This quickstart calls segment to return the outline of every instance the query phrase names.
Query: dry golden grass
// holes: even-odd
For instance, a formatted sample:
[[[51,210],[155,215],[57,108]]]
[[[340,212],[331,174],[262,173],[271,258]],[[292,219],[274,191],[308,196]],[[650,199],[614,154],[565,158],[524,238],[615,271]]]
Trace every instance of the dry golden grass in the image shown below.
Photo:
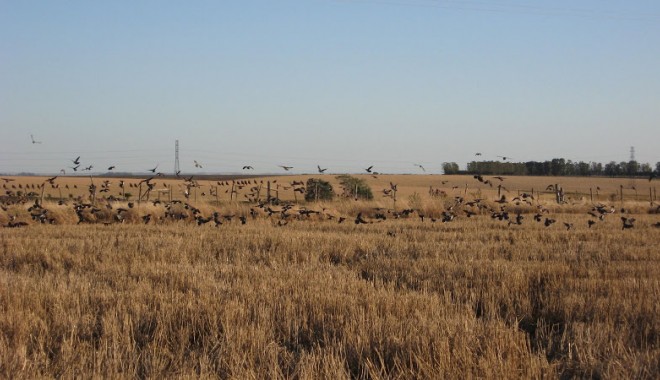
[[[281,227],[260,208],[254,218],[249,216],[249,204],[196,202],[202,214],[247,215],[245,226],[235,218],[216,228],[210,223],[199,226],[191,221],[160,220],[164,207],[145,202],[130,210],[125,224],[79,224],[70,204],[44,203],[59,225],[40,225],[30,220],[26,204],[13,205],[0,214],[2,225],[13,215],[32,224],[24,228],[0,228],[0,378],[62,377],[118,377],[323,378],[538,378],[542,377],[657,378],[660,369],[660,229],[652,227],[659,219],[647,202],[624,202],[625,216],[637,218],[634,229],[621,230],[620,209],[591,228],[587,228],[589,201],[563,205],[540,202],[558,222],[547,228],[527,214],[521,226],[492,219],[486,212],[471,218],[461,216],[449,223],[430,222],[429,217],[446,209],[452,199],[410,198],[401,199],[399,207],[418,206],[428,216],[423,223],[417,215],[375,223],[373,206],[392,206],[387,198],[365,203],[346,200],[305,207],[348,218],[342,225],[319,215],[291,219]],[[401,192],[429,187],[425,179],[398,177]],[[536,205],[506,205],[512,211],[537,212]],[[352,222],[359,211],[373,224],[357,225]],[[141,216],[152,213],[153,220],[144,226]],[[569,231],[561,223],[574,223]]]

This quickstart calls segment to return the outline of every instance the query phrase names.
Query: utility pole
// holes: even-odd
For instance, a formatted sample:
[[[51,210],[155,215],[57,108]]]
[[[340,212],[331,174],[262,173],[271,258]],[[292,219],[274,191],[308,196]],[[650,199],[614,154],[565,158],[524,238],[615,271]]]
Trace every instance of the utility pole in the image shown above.
[[[179,139],[175,140],[175,159],[174,174],[177,175],[178,175],[180,171],[179,160]]]

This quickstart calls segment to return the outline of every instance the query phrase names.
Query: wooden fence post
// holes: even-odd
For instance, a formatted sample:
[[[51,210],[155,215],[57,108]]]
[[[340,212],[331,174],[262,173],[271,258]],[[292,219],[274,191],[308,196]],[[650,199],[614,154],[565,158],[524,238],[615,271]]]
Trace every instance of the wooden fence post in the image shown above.
[[[396,196],[397,190],[395,187],[392,191],[393,195],[393,208],[396,213],[396,204],[397,198]]]
[[[316,180],[315,183],[315,201],[318,202],[319,195],[318,192],[318,180]]]
[[[650,205],[653,206],[653,197],[652,190],[653,189],[649,188],[649,197]]]

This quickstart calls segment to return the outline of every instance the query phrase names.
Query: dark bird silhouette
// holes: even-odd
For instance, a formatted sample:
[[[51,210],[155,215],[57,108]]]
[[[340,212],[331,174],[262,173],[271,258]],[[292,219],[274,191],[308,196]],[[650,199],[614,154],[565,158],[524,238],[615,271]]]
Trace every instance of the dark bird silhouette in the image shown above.
[[[374,166],[372,165],[365,169],[367,171],[365,172],[372,173],[372,169]]]
[[[278,166],[282,168],[286,171],[288,171],[293,168],[292,166],[278,165]]]
[[[59,178],[57,176],[53,176],[55,177],[52,177],[46,180],[45,182],[49,182],[52,186],[54,183],[55,179]]]
[[[545,227],[548,227],[555,223],[556,221],[555,219],[547,218],[546,218],[544,223]]]
[[[622,225],[622,229],[632,229],[634,226],[635,219],[633,218],[631,218],[621,217]]]
[[[483,154],[479,152],[478,152],[474,154],[476,155],[474,156],[480,156]]]
[[[194,166],[197,168],[202,168],[202,165],[198,162],[195,160],[194,161]]]
[[[81,170],[84,171],[92,171],[90,170],[94,167],[91,165],[88,166]]]
[[[79,155],[76,159],[72,160],[73,164],[75,165],[79,165],[80,163],[80,157]]]
[[[506,200],[506,196],[504,195],[502,195],[500,199],[495,201],[494,202],[502,204],[507,203],[509,202]]]
[[[317,165],[318,170],[320,174],[323,174],[327,169],[328,168],[323,168],[323,169],[319,166],[321,165]]]
[[[362,218],[362,214],[360,211],[357,216],[355,220],[355,224],[367,224],[369,223]]]
[[[158,165],[155,165],[157,166],[152,169],[149,169],[147,170],[153,173],[155,173],[158,167]]]
[[[502,158],[503,161],[510,160],[512,159],[512,157],[504,156],[498,156],[496,157]]]
[[[420,164],[413,164],[413,165],[418,167],[424,172],[425,172],[425,168]]]
[[[30,135],[32,144],[40,144],[43,142],[39,141],[36,141],[33,136],[32,134]]]
[[[516,216],[516,224],[521,225],[522,225],[522,221],[524,217],[523,216],[522,214],[518,213]]]
[[[590,228],[595,224],[597,223],[593,220],[588,220],[587,223],[588,223],[588,227]]]
[[[255,169],[251,166],[247,165],[245,167],[244,165],[242,169],[245,170],[251,170]]]
[[[76,172],[80,166],[79,164],[74,167],[69,167],[72,169],[73,169],[74,172]]]
[[[568,229],[566,230],[571,230],[569,229],[573,228],[573,224],[571,223],[564,222],[564,226]]]
[[[114,167],[116,166],[110,166],[110,168],[109,166],[107,170],[110,171],[116,168]]]

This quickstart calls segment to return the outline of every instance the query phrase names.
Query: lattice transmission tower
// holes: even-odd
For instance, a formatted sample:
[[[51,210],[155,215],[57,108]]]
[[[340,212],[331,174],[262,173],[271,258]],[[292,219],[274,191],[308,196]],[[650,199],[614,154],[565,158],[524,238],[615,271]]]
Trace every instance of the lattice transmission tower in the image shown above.
[[[631,146],[630,149],[630,161],[635,161],[635,150],[634,146]]]

